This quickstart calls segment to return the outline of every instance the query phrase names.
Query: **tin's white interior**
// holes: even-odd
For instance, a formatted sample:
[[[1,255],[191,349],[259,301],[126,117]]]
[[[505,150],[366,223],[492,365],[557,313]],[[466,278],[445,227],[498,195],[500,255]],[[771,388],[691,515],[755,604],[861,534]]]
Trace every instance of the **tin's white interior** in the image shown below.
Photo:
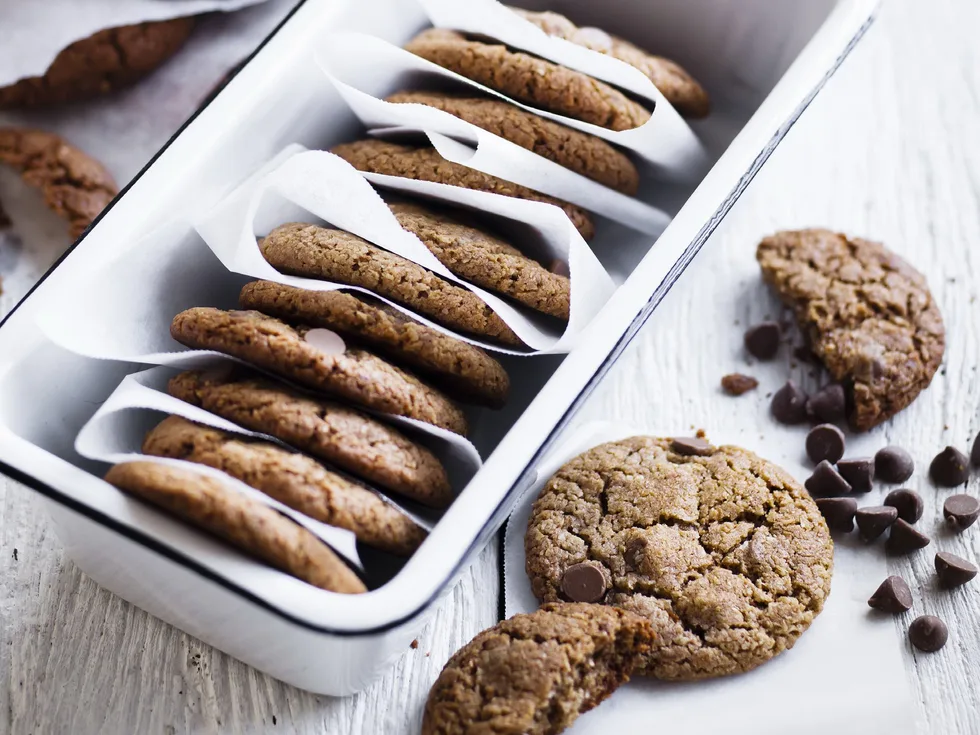
[[[124,376],[139,367],[80,358],[45,341],[34,325],[35,315],[106,263],[133,247],[144,233],[173,218],[189,220],[290,142],[321,148],[356,138],[361,130],[314,63],[312,54],[328,29],[340,27],[372,32],[400,45],[427,23],[412,0],[308,0],[223,92],[182,133],[0,329],[0,461],[85,506],[162,542],[292,617],[337,631],[364,631],[413,615],[449,584],[460,562],[494,532],[506,515],[506,494],[555,424],[692,242],[710,231],[790,121],[844,53],[872,12],[875,0],[659,0],[654,5],[634,0],[523,0],[522,6],[563,12],[582,24],[594,24],[680,62],[705,83],[715,102],[711,118],[693,125],[710,149],[715,166],[696,187],[646,187],[642,195],[677,216],[655,245],[645,236],[603,222],[592,245],[622,286],[570,356],[504,360],[513,378],[514,394],[506,410],[478,415],[472,436],[487,462],[419,551],[390,582],[363,596],[342,596],[326,593],[252,563],[158,513],[128,499],[98,479],[106,468],[84,461],[72,448],[77,431]],[[72,534],[70,513],[60,519],[61,531],[81,567],[113,590],[208,639],[208,625],[191,622],[164,577],[148,579],[139,559],[100,554],[108,530]],[[189,227],[173,249],[200,259],[198,278],[209,305],[230,307],[242,279],[224,272]]]

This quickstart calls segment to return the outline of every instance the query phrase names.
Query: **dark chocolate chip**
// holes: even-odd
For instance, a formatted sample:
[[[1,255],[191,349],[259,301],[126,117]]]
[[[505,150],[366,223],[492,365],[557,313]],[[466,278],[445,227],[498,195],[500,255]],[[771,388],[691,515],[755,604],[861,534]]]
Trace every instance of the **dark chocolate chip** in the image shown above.
[[[971,451],[971,460],[973,465],[980,467],[980,434],[978,434],[974,441]]]
[[[946,643],[948,639],[948,630],[946,624],[938,617],[926,615],[915,619],[909,627],[909,641],[918,649],[925,652],[935,652],[941,649]]]
[[[902,577],[896,576],[891,576],[885,579],[869,599],[867,604],[872,608],[884,612],[895,614],[906,612],[912,607],[912,595],[908,585]]]
[[[909,453],[905,450],[896,446],[888,446],[878,451],[875,456],[875,476],[881,481],[892,483],[902,483],[909,479],[914,471],[914,463]]]
[[[561,585],[563,593],[572,601],[592,603],[602,599],[606,591],[607,587],[605,576],[600,568],[593,563],[585,562],[573,565],[567,568],[562,577]]]
[[[853,531],[854,527],[855,514],[857,510],[857,502],[851,498],[820,498],[815,501],[818,508],[824,516],[828,526],[832,531],[847,532]]]
[[[898,512],[896,508],[885,505],[860,508],[856,514],[855,519],[862,539],[868,542],[878,539],[898,518]]]
[[[906,554],[924,548],[930,544],[930,539],[918,531],[903,519],[898,519],[892,525],[886,545],[888,552],[894,554]]]
[[[969,460],[962,452],[952,446],[948,446],[934,458],[930,466],[930,476],[936,484],[945,487],[955,487],[967,482],[969,474]]]
[[[805,392],[791,380],[774,394],[771,404],[771,410],[775,419],[781,423],[791,425],[799,424],[806,420],[807,414],[806,410],[807,398]]]
[[[838,461],[837,470],[852,487],[853,492],[864,493],[871,491],[874,478],[875,463],[871,457]]]
[[[845,438],[843,432],[833,424],[822,424],[812,429],[808,434],[806,440],[806,451],[809,458],[815,463],[825,460],[832,464],[840,460],[844,453],[845,447]]]
[[[759,383],[755,378],[741,374],[735,373],[733,374],[725,375],[721,380],[722,389],[728,394],[734,396],[740,396],[758,387]]]
[[[777,322],[767,321],[752,327],[745,333],[744,342],[747,351],[754,357],[760,360],[770,360],[777,354],[781,338],[781,328]]]
[[[811,495],[818,497],[837,496],[849,494],[851,490],[851,486],[834,468],[830,463],[824,460],[817,465],[812,475],[805,482],[805,486]]]
[[[566,262],[559,259],[553,259],[550,264],[549,267],[550,272],[557,275],[566,277],[566,278],[570,276],[570,272],[568,264]]]
[[[829,384],[808,399],[807,406],[807,413],[815,420],[828,423],[835,423],[844,419],[846,414],[846,402],[844,388],[838,384]]]
[[[972,496],[964,494],[952,495],[944,501],[943,514],[948,523],[956,530],[962,530],[973,525],[980,516],[980,502]]]
[[[714,449],[710,443],[699,437],[677,437],[671,439],[671,449],[678,454],[686,456],[708,456],[712,454]]]
[[[916,523],[922,516],[924,508],[923,500],[919,494],[909,489],[899,489],[891,492],[887,495],[884,501],[884,505],[895,507],[898,513],[898,517],[911,524]]]
[[[978,570],[977,566],[962,557],[946,552],[940,552],[936,554],[935,563],[936,572],[941,584],[945,587],[950,588],[961,586],[971,581],[977,576]]]
[[[794,348],[792,353],[794,357],[802,362],[817,365],[819,364],[819,359],[815,353],[806,345],[801,345]]]

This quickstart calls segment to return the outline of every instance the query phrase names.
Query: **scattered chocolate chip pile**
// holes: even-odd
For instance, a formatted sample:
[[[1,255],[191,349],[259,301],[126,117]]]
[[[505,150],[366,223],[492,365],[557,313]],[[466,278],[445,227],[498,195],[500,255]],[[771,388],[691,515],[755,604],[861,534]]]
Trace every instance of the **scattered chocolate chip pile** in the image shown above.
[[[758,387],[758,380],[750,376],[737,373],[726,375],[721,379],[721,384],[723,391],[729,395],[736,396],[740,396]]]

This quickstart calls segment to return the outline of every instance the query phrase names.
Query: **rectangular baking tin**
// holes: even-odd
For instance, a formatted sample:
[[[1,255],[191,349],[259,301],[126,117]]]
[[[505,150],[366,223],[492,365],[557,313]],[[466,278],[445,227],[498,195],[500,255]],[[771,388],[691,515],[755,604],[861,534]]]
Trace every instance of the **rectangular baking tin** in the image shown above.
[[[329,127],[340,103],[313,61],[313,51],[327,29],[348,28],[371,32],[400,44],[425,24],[412,0],[304,0],[257,51],[238,75],[187,123],[0,326],[0,470],[40,492],[69,555],[97,582],[160,618],[283,681],[314,692],[341,695],[363,690],[417,635],[461,573],[504,521],[514,500],[535,479],[535,465],[666,294],[803,111],[870,26],[878,0],[660,0],[654,13],[642,0],[525,2],[521,5],[564,12],[581,23],[598,25],[680,61],[705,82],[717,102],[715,114],[696,128],[711,150],[714,166],[684,201],[676,202],[674,222],[637,265],[567,358],[532,358],[514,376],[540,375],[543,386],[536,396],[518,396],[527,406],[502,435],[486,462],[424,544],[391,581],[363,596],[338,596],[311,588],[299,595],[276,595],[283,575],[263,569],[190,528],[121,495],[97,477],[105,468],[82,460],[72,449],[77,430],[125,374],[138,367],[75,357],[47,342],[34,327],[34,316],[62,290],[80,282],[162,222],[200,212],[290,142],[314,147],[355,138],[359,128],[350,118]]]

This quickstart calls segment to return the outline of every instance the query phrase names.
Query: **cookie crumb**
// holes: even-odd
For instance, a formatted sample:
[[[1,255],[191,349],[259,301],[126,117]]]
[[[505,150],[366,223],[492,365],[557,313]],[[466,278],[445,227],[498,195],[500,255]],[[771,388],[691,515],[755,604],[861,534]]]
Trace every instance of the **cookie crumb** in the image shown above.
[[[759,383],[755,378],[742,374],[734,373],[723,376],[721,380],[721,387],[726,394],[733,396],[740,396],[758,387]]]
[[[419,645],[419,641],[417,639],[413,639],[410,645],[410,648],[414,650],[415,649],[417,649]]]
[[[14,561],[18,561],[18,549],[14,547],[13,552],[13,559]]]

